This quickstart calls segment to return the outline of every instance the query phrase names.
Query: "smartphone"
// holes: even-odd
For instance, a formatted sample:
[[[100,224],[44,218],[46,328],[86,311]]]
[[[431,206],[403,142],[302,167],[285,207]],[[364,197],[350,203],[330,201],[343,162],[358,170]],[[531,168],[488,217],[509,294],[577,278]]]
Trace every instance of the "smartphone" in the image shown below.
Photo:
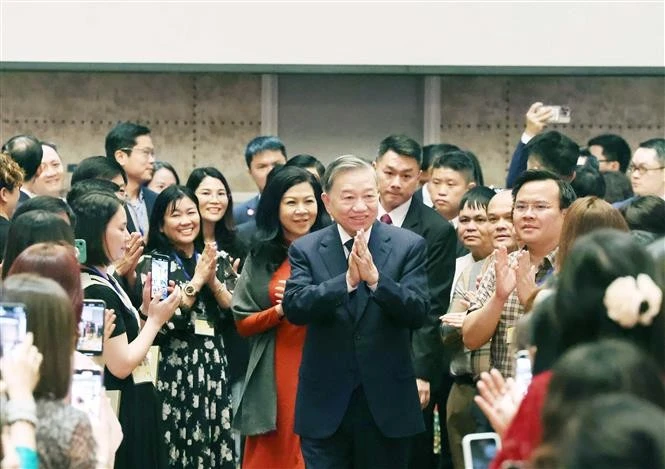
[[[548,123],[567,124],[571,122],[571,109],[569,106],[561,105],[545,105],[552,110],[552,115],[547,121]]]
[[[101,355],[103,351],[104,320],[106,305],[104,301],[96,299],[85,299],[83,302],[83,308],[80,322],[78,326],[79,330],[79,337],[77,343],[76,350],[82,353],[90,355]]]
[[[532,365],[530,355],[528,350],[518,350],[515,355],[516,362],[515,363],[515,384],[520,390],[522,394],[526,394],[528,388],[532,379]]]
[[[151,292],[151,297],[163,300],[167,298],[168,294],[167,290],[170,261],[169,257],[167,256],[157,254],[153,254],[151,260],[151,273],[152,277]]]
[[[25,305],[21,303],[0,303],[0,356],[9,351],[24,340],[26,333],[26,328],[27,324],[26,319]]]
[[[464,436],[462,443],[465,469],[487,469],[500,448],[500,439],[497,433],[475,433]]]
[[[75,239],[75,244],[74,244],[78,261],[82,264],[87,261],[87,245],[85,239]]]
[[[76,369],[73,374],[71,388],[71,405],[92,417],[99,417],[101,397],[103,390],[103,378],[100,370],[80,369]]]

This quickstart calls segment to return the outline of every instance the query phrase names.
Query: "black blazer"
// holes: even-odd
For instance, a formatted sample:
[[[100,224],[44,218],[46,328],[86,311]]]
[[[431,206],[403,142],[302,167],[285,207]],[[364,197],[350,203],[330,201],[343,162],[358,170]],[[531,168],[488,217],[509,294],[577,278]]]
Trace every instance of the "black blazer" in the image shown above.
[[[144,186],[141,186],[140,191],[142,191],[144,200],[145,201],[148,217],[149,220],[158,194]],[[125,209],[127,217],[127,229],[129,233],[140,231],[138,229],[134,224],[134,222],[128,207],[125,204]]]
[[[428,381],[433,388],[438,387],[443,373],[443,346],[439,332],[440,322],[439,317],[447,312],[455,269],[457,238],[454,227],[433,209],[418,201],[413,197],[402,227],[423,237],[427,245],[427,279],[429,290],[430,306],[425,323],[420,329],[414,331],[412,337],[412,348],[414,356],[415,377]]]
[[[373,420],[384,435],[393,438],[410,436],[425,430],[419,402],[411,354],[411,331],[422,326],[429,307],[426,274],[426,245],[424,239],[406,230],[386,225],[377,221],[373,225],[368,246],[380,275],[377,289],[372,293],[363,281],[355,292],[348,293],[346,281],[347,262],[336,224],[297,239],[290,247],[291,278],[287,281],[283,302],[283,309],[289,321],[299,325],[308,325],[300,369],[295,414],[295,432],[304,437],[327,438],[337,430],[347,410],[351,394],[358,386],[362,386]]]

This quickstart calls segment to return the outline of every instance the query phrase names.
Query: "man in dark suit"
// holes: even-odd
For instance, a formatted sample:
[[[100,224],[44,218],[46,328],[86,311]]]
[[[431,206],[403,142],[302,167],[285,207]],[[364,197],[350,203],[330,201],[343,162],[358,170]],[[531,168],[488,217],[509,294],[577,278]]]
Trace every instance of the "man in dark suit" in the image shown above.
[[[11,138],[3,144],[1,151],[11,157],[21,168],[24,172],[24,186],[37,178],[41,172],[41,167],[43,155],[43,149],[40,141],[33,136],[27,135],[18,135]],[[27,187],[21,187],[18,202],[19,205],[35,195],[27,190]]]
[[[245,158],[249,173],[257,187],[259,194],[244,202],[234,206],[233,214],[236,225],[240,225],[254,219],[260,196],[266,183],[267,176],[275,166],[285,164],[287,159],[285,146],[279,138],[272,136],[258,136],[251,140],[248,144],[245,151]],[[251,232],[255,231],[255,228],[251,228]]]
[[[429,307],[426,273],[426,245],[424,239],[413,233],[377,221],[378,197],[375,172],[369,164],[351,154],[338,158],[330,164],[325,175],[323,200],[328,211],[337,223],[294,241],[290,248],[291,278],[287,281],[283,302],[284,315],[294,324],[308,325],[300,370],[296,403],[295,430],[301,437],[301,447],[307,467],[408,467],[410,437],[424,430],[411,355],[411,331],[422,326]]]
[[[125,208],[128,222],[127,228],[130,233],[139,232],[147,239],[150,215],[158,194],[142,185],[151,179],[153,170],[155,150],[150,134],[150,129],[144,126],[130,122],[122,122],[115,126],[106,137],[105,144],[106,156],[116,161],[125,171],[127,178],[126,191],[127,199]]]
[[[438,467],[437,457],[433,451],[433,408],[440,390],[444,373],[444,352],[439,330],[440,326],[439,317],[447,311],[455,268],[457,239],[454,227],[431,208],[416,200],[413,196],[417,192],[421,166],[421,147],[415,140],[403,135],[390,135],[380,142],[378,156],[374,164],[376,170],[380,200],[378,215],[380,220],[411,231],[425,238],[427,245],[427,277],[429,290],[430,308],[424,325],[412,333],[412,347],[416,380],[426,428],[425,432],[414,437],[409,466],[415,469]]]

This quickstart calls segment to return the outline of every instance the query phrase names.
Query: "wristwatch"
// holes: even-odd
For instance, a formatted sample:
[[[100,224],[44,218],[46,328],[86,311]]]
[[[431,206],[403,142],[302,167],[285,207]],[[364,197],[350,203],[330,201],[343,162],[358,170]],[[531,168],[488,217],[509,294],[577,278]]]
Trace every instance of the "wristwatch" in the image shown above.
[[[188,282],[184,285],[183,290],[184,294],[189,297],[194,297],[198,293],[196,289],[193,284]]]

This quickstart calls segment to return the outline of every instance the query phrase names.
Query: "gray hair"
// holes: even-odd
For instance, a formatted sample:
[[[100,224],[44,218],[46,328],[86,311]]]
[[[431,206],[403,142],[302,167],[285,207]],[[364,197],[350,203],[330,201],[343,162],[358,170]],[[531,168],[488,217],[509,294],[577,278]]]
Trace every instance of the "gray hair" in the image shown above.
[[[333,185],[335,180],[338,175],[352,170],[365,169],[370,170],[376,180],[376,173],[370,163],[352,154],[348,154],[337,157],[333,162],[328,165],[322,180],[323,191],[327,193],[331,191]]]

